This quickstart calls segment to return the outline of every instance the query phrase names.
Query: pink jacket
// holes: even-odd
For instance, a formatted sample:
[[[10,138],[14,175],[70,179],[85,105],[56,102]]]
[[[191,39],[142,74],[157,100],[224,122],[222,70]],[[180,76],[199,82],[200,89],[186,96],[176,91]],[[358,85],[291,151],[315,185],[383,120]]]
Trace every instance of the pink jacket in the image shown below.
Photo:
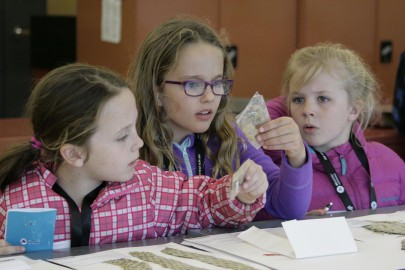
[[[189,229],[197,229],[213,225],[226,226],[233,226],[249,222],[253,219],[255,215],[264,205],[264,198],[260,197],[255,204],[247,205],[243,204],[236,199],[229,198],[227,192],[231,184],[231,176],[226,176],[218,180],[205,176],[197,176],[190,178],[179,172],[165,172],[140,160],[135,167],[134,177],[125,183],[109,182],[100,192],[91,206],[92,214],[89,244],[94,245],[184,234]],[[8,186],[0,198],[0,239],[4,238],[6,213],[8,209],[15,208],[38,207],[57,208],[57,216],[54,241],[70,240],[70,213],[68,205],[65,199],[53,191],[52,187],[58,178],[40,163],[34,170],[29,171],[19,180]]]
[[[375,189],[378,207],[392,206],[405,204],[405,163],[394,151],[382,144],[375,142],[366,142],[363,131],[359,130],[356,134],[356,136],[363,146],[369,161],[371,179]],[[331,161],[349,196],[357,210],[370,208],[369,176],[357,157],[351,145],[349,142],[330,150],[326,154]],[[333,202],[333,206],[331,210],[345,210],[344,206],[325,172],[323,167],[316,154],[312,150],[313,175],[313,186],[311,203],[309,210],[324,208],[327,203]],[[267,108],[272,120],[279,117],[288,115],[284,97],[279,97],[267,102]],[[279,151],[266,151],[273,159],[277,164],[280,157]]]

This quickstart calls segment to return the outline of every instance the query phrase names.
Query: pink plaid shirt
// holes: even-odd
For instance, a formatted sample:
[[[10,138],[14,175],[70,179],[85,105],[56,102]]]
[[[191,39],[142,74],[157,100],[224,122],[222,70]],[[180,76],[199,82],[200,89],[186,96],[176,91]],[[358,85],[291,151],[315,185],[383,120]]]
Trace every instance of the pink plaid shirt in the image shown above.
[[[134,177],[125,183],[113,182],[108,182],[91,205],[92,213],[92,220],[89,244],[94,245],[184,234],[190,229],[196,229],[213,225],[226,226],[234,226],[249,222],[253,219],[255,215],[264,205],[265,197],[260,197],[255,204],[246,205],[235,199],[229,198],[228,193],[231,182],[231,176],[226,176],[218,180],[205,176],[195,176],[189,179],[181,172],[165,172],[140,160],[135,167]],[[0,239],[4,238],[5,228],[5,220],[7,209],[16,208],[57,208],[57,214],[54,241],[70,240],[70,212],[69,207],[65,199],[53,191],[52,187],[58,178],[41,163],[34,170],[29,171],[19,180],[8,186],[0,198]]]

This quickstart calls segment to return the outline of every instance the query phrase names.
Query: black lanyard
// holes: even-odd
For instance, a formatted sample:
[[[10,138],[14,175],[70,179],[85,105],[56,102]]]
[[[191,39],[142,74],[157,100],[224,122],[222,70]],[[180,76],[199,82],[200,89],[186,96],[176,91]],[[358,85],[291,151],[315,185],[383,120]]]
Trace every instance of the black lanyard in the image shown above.
[[[338,195],[345,206],[347,211],[351,211],[356,210],[342,183],[332,164],[326,154],[318,151],[314,150],[322,164],[328,176]],[[365,152],[363,148],[357,138],[351,133],[350,143],[363,167],[365,168],[369,176],[370,205],[371,209],[377,209],[377,202],[375,190],[372,182],[368,160]]]
[[[196,175],[205,175],[205,163],[204,165],[205,153],[202,145],[202,141],[200,137],[202,135],[198,134],[195,134],[195,145],[196,153],[195,151],[196,167]],[[169,161],[167,157],[165,155],[164,158],[164,170],[168,170],[169,168]],[[175,167],[175,171],[179,169]]]
[[[205,154],[202,144],[202,141],[200,137],[202,135],[198,134],[195,134],[195,139],[196,157],[196,166],[197,166],[196,170],[197,174],[195,175],[205,175],[205,166],[204,162]]]
[[[71,197],[56,183],[54,184],[52,188],[56,193],[65,198],[69,206],[71,214],[71,247],[88,246],[89,242],[91,222],[91,216],[92,212],[90,207],[98,195],[101,189],[105,186],[105,181],[96,188],[85,196],[83,200],[82,207],[82,211],[80,212],[78,207]]]

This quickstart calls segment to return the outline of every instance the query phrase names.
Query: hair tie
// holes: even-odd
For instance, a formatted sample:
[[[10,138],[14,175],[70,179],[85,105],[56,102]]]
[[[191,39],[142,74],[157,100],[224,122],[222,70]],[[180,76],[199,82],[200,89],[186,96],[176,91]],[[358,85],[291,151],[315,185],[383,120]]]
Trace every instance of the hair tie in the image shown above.
[[[31,143],[32,147],[34,147],[36,149],[40,149],[43,144],[33,136],[31,139]]]

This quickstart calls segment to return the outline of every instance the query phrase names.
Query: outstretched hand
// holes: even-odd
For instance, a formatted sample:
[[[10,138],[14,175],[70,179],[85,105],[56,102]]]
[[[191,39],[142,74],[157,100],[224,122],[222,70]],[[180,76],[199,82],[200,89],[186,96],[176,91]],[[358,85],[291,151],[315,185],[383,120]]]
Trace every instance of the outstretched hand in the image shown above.
[[[0,239],[0,255],[7,255],[19,253],[23,253],[25,250],[25,248],[21,246],[12,246],[7,243],[4,239]]]
[[[267,175],[263,172],[262,167],[251,160],[247,160],[235,173],[233,176],[233,183],[236,183],[237,187],[236,194],[237,199],[246,204],[251,204],[255,202],[259,197],[265,193],[268,187]]]
[[[304,143],[298,126],[295,122],[291,117],[281,117],[276,119],[268,121],[259,127],[259,134],[256,138],[259,143],[264,149],[269,150],[284,150],[288,158],[289,164],[293,167],[297,168],[302,166],[306,161],[306,151]]]

